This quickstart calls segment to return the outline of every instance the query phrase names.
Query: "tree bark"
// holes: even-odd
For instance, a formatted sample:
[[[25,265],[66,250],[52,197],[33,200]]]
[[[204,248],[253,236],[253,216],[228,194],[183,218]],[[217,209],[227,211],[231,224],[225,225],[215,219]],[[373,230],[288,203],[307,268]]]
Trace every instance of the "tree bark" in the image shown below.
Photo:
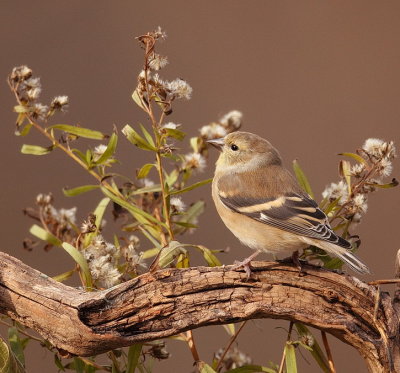
[[[273,262],[252,262],[253,270],[251,279],[247,282],[245,273],[230,267],[200,267],[184,269],[166,269],[144,274],[134,279],[104,291],[86,292],[57,282],[8,255],[0,252],[0,312],[35,330],[60,350],[74,355],[87,356],[98,354],[115,348],[166,337],[203,326],[228,323],[257,318],[277,318],[303,323],[331,334],[357,349],[365,360],[370,372],[400,372],[399,331],[399,315],[396,307],[389,295],[350,276],[329,271],[312,266],[304,266],[302,275],[295,266]]]

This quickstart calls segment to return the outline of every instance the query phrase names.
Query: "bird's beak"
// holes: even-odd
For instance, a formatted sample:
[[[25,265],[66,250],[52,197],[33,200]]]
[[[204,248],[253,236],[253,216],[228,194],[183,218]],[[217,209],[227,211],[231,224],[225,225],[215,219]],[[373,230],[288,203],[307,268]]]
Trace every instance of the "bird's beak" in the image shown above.
[[[222,151],[222,147],[223,147],[225,143],[224,142],[224,138],[220,138],[218,139],[214,139],[206,141],[206,142],[210,144],[216,148],[220,151]]]

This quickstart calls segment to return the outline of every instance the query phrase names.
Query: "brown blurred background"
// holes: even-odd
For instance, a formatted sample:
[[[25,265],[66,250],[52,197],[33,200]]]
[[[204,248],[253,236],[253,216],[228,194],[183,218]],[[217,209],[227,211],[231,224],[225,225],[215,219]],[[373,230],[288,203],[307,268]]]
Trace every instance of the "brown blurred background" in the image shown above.
[[[53,191],[57,207],[79,206],[79,217],[84,218],[100,198],[96,192],[72,199],[64,198],[60,188],[93,182],[89,176],[58,151],[43,157],[24,156],[18,151],[23,143],[47,145],[34,132],[27,138],[14,137],[15,114],[12,110],[14,101],[5,83],[5,78],[14,65],[28,64],[42,79],[44,102],[59,94],[68,94],[71,103],[69,113],[54,120],[64,123],[76,123],[111,133],[113,123],[120,129],[127,123],[148,122],[130,98],[142,60],[142,52],[133,37],[162,25],[169,37],[159,50],[168,55],[170,63],[161,74],[166,78],[182,77],[195,88],[192,100],[176,104],[171,120],[180,124],[191,135],[197,134],[200,127],[235,108],[244,112],[244,129],[267,138],[280,150],[288,166],[297,157],[308,175],[318,199],[327,183],[338,180],[337,167],[339,152],[356,150],[366,138],[377,137],[394,141],[400,146],[399,124],[400,120],[400,5],[399,1],[227,1],[84,1],[0,1],[0,34],[2,57],[0,62],[1,136],[1,249],[51,276],[71,268],[71,259],[60,249],[45,253],[39,248],[31,252],[24,251],[21,244],[32,222],[22,215],[22,208],[33,205],[37,193]],[[399,189],[379,191],[370,199],[368,212],[357,231],[363,242],[359,254],[374,272],[364,280],[393,277],[395,253],[399,247],[397,233],[399,227],[397,214],[400,198]],[[181,240],[205,245],[212,249],[230,247],[232,251],[220,258],[228,264],[249,254],[223,225],[213,207],[208,186],[195,193],[184,195],[187,204],[200,197],[207,201],[207,211],[201,218],[198,232]],[[278,327],[288,328],[288,322],[277,320],[258,320],[248,324],[239,339],[239,347],[254,358],[254,363],[279,362],[287,332]],[[182,342],[170,341],[168,347],[174,358],[156,365],[155,372],[191,372],[193,363],[187,348]],[[221,327],[211,327],[195,331],[201,357],[211,362],[212,352],[225,345],[228,337]],[[334,358],[339,372],[363,372],[365,368],[361,359],[354,350],[331,337]],[[27,348],[27,372],[56,372],[51,355],[33,342]],[[132,175],[143,162],[142,155],[121,137],[117,156],[121,161],[121,171]],[[300,372],[320,372],[311,358],[303,352],[310,365],[299,355]],[[213,154],[203,177],[211,177],[216,154]],[[118,227],[109,219],[109,232]],[[394,177],[400,168],[395,164]]]

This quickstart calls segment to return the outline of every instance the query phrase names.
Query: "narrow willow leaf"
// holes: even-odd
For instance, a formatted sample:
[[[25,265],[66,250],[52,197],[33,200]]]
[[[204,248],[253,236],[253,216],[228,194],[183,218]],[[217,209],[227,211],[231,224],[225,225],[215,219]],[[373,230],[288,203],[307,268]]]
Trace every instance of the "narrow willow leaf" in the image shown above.
[[[183,227],[187,229],[193,229],[198,228],[198,225],[193,224],[184,222],[178,222],[180,221],[174,223],[177,225]]]
[[[76,270],[72,270],[68,271],[58,275],[52,277],[54,281],[63,282],[65,281],[72,276],[75,271]]]
[[[339,153],[339,155],[351,157],[352,158],[358,162],[363,164],[368,165],[368,163],[364,158],[357,154],[353,153],[349,153],[345,152],[346,153]]]
[[[154,164],[145,164],[139,171],[137,174],[137,178],[139,179],[146,178],[151,169],[157,165]]]
[[[141,353],[143,344],[142,343],[138,343],[129,347],[128,354],[128,359],[127,364],[126,373],[134,373],[137,366],[138,366],[139,360]]]
[[[51,152],[54,148],[54,146],[44,147],[33,145],[23,144],[21,148],[21,152],[22,154],[37,155],[45,155]]]
[[[285,354],[286,372],[289,373],[297,373],[297,365],[294,345],[290,343],[286,343],[285,350]]]
[[[149,249],[143,252],[142,257],[142,259],[147,259],[151,258],[155,256],[159,253],[160,249],[158,248],[151,248],[153,249]]]
[[[175,190],[170,192],[169,195],[179,194],[187,192],[204,185],[211,183],[213,179],[211,178],[204,180],[193,184],[189,186],[179,190]]]
[[[91,289],[93,286],[92,276],[91,275],[88,264],[82,253],[78,251],[75,247],[70,244],[66,242],[62,242],[62,246],[67,253],[71,256],[80,267],[81,272],[85,281],[85,284],[88,289]]]
[[[72,152],[76,154],[87,166],[88,164],[86,159],[86,155],[84,153],[77,149],[72,149]]]
[[[60,359],[57,354],[54,354],[54,362],[56,366],[59,370],[60,371],[65,371],[64,367]]]
[[[122,132],[127,138],[131,143],[142,149],[150,151],[157,151],[157,149],[146,140],[137,133],[131,126],[127,125],[122,129]]]
[[[76,196],[81,194],[84,193],[91,191],[100,187],[99,185],[84,185],[82,186],[81,186],[69,189],[63,188],[63,192],[65,196],[70,197]]]
[[[293,169],[300,186],[304,189],[303,190],[311,196],[311,198],[314,198],[314,193],[313,193],[309,182],[305,174],[301,168],[297,160],[293,160]]]
[[[167,128],[165,129],[167,136],[168,136],[176,139],[180,141],[182,141],[186,135],[184,132],[176,129]]]
[[[0,372],[5,373],[25,373],[25,370],[23,366],[15,356],[9,348],[9,347],[0,337]]]
[[[277,371],[273,369],[267,367],[255,365],[246,365],[241,367],[232,369],[225,372],[226,373],[258,373],[262,372],[271,373],[276,373]]]
[[[19,136],[24,136],[28,135],[32,127],[32,125],[33,124],[29,123],[27,124],[26,124],[22,130],[18,131],[18,134],[17,132],[15,133]]]
[[[103,198],[99,203],[93,213],[96,217],[95,223],[98,231],[101,226],[101,223],[103,219],[104,214],[108,205],[110,202],[110,198]]]
[[[341,198],[337,198],[329,204],[328,205],[324,210],[325,214],[328,214],[336,208]]]
[[[147,112],[147,106],[145,102],[142,99],[136,88],[132,95],[132,98],[133,100],[140,108],[146,112]]]
[[[295,323],[295,326],[300,336],[311,335],[314,340],[311,351],[310,352],[312,356],[320,367],[325,373],[330,373],[331,371],[330,370],[328,361],[326,357],[314,336],[313,335],[308,328],[304,325],[299,323]]]
[[[200,143],[200,138],[198,137],[192,137],[190,140],[190,144],[194,152],[197,153],[199,152],[199,148],[200,146],[199,141]]]
[[[77,373],[85,373],[85,363],[79,358],[75,357],[73,360],[73,367]]]
[[[211,250],[202,245],[197,245],[193,247],[195,247],[199,249],[202,253],[207,263],[210,267],[222,266],[222,264],[217,257],[213,254]]]
[[[185,245],[177,241],[171,241],[168,245],[163,248],[162,249],[159,259],[158,263],[161,269],[171,264],[174,260],[177,257],[181,254],[187,254],[187,250],[183,248]]]
[[[22,366],[25,366],[25,362],[24,349],[16,327],[11,327],[9,328],[8,329],[8,339],[10,346],[11,350],[15,356],[17,360],[21,363]]]
[[[61,247],[62,243],[59,239],[52,234],[41,227],[35,224],[33,225],[32,225],[29,231],[30,233],[38,238],[51,244],[57,246]]]
[[[182,253],[178,255],[176,262],[176,268],[189,268],[190,266],[190,262],[189,257],[187,251],[186,253]]]
[[[202,361],[198,363],[198,365],[200,373],[216,373],[216,371],[210,366],[204,362],[202,362]]]
[[[230,323],[228,324],[222,325],[224,329],[225,329],[228,334],[228,335],[233,336],[235,333],[235,325],[234,323]]]
[[[339,164],[339,173],[341,177],[345,179],[348,189],[348,193],[351,194],[351,166],[349,161],[345,160],[341,160]]]
[[[144,126],[140,123],[139,124],[139,125],[145,138],[148,142],[150,144],[154,147],[155,147],[155,143],[153,137],[151,135]]]
[[[386,189],[387,188],[391,188],[395,187],[399,185],[399,183],[394,177],[391,182],[391,183],[382,184],[374,183],[368,183],[366,184],[375,187]]]
[[[113,201],[130,212],[135,218],[137,220],[142,223],[147,224],[150,222],[156,223],[156,224],[166,228],[166,225],[151,215],[130,203],[115,195],[106,188],[102,187],[103,193]]]
[[[13,107],[14,111],[14,112],[19,113],[28,113],[29,111],[29,107],[27,106],[21,105],[17,105]]]
[[[109,142],[108,142],[106,150],[104,151],[96,162],[95,161],[96,165],[100,165],[107,161],[108,159],[114,155],[116,149],[118,138],[116,134],[114,133],[113,133],[110,138]]]
[[[137,195],[147,193],[161,192],[161,188],[160,184],[155,184],[155,185],[142,188],[138,189],[130,194],[133,195]]]
[[[70,125],[62,124],[57,124],[47,128],[50,129],[58,129],[68,133],[74,135],[85,138],[93,139],[98,140],[103,140],[103,139],[108,137],[108,136],[99,131]]]
[[[174,169],[170,174],[166,174],[165,177],[165,181],[171,189],[173,185],[174,185],[177,180],[179,176],[179,171],[176,169]]]

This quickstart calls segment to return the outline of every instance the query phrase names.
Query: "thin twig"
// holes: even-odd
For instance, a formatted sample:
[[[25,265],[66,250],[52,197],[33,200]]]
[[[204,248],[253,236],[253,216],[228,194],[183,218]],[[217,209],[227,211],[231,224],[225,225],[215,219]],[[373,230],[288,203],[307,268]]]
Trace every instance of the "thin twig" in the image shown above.
[[[381,280],[377,280],[369,282],[368,281],[368,285],[374,285],[391,284],[395,284],[400,283],[400,279],[383,279]]]
[[[323,342],[326,352],[328,360],[328,362],[331,373],[336,373],[333,358],[329,344],[327,338],[326,333],[323,331],[321,331],[321,334]]]
[[[24,335],[33,340],[35,340],[41,343],[42,345],[44,342],[44,340],[33,336],[26,332],[18,328],[17,327],[18,332]],[[6,322],[0,319],[0,323],[4,325],[9,327],[13,327],[13,325]]]
[[[231,338],[228,343],[224,350],[224,351],[219,360],[215,370],[218,372],[223,361],[227,353],[243,328],[247,322],[247,320],[243,322],[238,329]]]
[[[190,350],[192,354],[194,361],[196,362],[200,361],[200,359],[196,346],[194,339],[192,330],[189,330],[186,334],[186,340],[188,344]]]
[[[284,363],[285,363],[286,351],[286,346],[287,342],[289,342],[291,338],[291,334],[293,327],[294,324],[291,320],[288,332],[288,335],[285,344],[285,348],[284,348],[281,361],[278,373],[283,373]]]

